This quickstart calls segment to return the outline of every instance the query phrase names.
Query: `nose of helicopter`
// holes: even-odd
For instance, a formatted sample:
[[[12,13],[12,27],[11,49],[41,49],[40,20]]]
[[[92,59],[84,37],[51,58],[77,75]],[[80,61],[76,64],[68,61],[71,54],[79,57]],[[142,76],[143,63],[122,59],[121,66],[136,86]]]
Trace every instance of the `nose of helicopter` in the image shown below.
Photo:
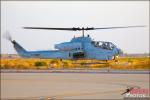
[[[118,54],[123,54],[123,50],[122,50],[118,48],[118,50],[117,48]]]

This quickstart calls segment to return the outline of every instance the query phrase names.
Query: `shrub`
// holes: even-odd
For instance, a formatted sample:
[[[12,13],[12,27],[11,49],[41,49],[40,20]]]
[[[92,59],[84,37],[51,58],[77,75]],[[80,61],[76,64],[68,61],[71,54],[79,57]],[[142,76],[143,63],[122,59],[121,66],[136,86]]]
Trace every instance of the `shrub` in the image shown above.
[[[35,66],[46,66],[47,65],[46,62],[38,61],[36,63],[35,61]]]

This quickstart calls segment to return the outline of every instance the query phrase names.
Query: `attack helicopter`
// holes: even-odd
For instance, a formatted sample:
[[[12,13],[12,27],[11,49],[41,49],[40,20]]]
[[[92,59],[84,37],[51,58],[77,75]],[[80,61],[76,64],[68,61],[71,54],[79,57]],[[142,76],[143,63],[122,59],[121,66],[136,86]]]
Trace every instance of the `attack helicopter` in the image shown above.
[[[122,28],[128,28],[141,27],[145,27],[143,26],[125,26],[121,27],[112,27],[94,28],[95,27],[87,28],[82,27],[82,28],[77,27],[79,28],[72,27],[74,28],[58,28],[40,27],[22,27],[25,29],[34,29],[49,30],[53,30],[70,31],[82,31],[82,35],[79,37],[73,37],[70,42],[62,42],[64,43],[55,44],[55,48],[56,50],[37,51],[28,51],[23,48],[19,43],[14,40],[11,39],[11,37],[8,37],[8,40],[10,40],[18,54],[20,56],[24,58],[36,58],[53,59],[61,59],[76,60],[81,59],[86,60],[91,59],[91,60],[93,59],[105,61],[111,60],[115,60],[117,55],[123,54],[123,51],[114,44],[112,42],[104,41],[94,41],[90,36],[90,35],[85,36],[84,32],[86,31],[95,30],[115,29]]]

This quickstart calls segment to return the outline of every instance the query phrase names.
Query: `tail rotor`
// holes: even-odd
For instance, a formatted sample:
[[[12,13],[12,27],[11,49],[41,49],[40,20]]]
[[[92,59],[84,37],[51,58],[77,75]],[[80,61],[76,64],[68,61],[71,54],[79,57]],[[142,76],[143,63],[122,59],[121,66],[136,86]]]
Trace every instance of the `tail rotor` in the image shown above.
[[[5,39],[9,41],[14,45],[16,44],[16,41],[12,39],[12,37],[9,31],[6,31],[3,36]]]
[[[5,39],[11,42],[13,42],[12,37],[9,31],[8,32],[7,30],[3,36]]]

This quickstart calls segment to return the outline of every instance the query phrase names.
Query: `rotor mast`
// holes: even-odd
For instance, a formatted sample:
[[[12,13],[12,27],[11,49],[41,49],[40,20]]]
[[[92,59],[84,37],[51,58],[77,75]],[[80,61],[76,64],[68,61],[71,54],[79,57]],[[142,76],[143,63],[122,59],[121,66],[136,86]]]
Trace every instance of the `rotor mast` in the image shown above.
[[[84,38],[84,27],[82,27],[82,35]]]
[[[84,30],[82,30],[82,35],[84,38]]]

